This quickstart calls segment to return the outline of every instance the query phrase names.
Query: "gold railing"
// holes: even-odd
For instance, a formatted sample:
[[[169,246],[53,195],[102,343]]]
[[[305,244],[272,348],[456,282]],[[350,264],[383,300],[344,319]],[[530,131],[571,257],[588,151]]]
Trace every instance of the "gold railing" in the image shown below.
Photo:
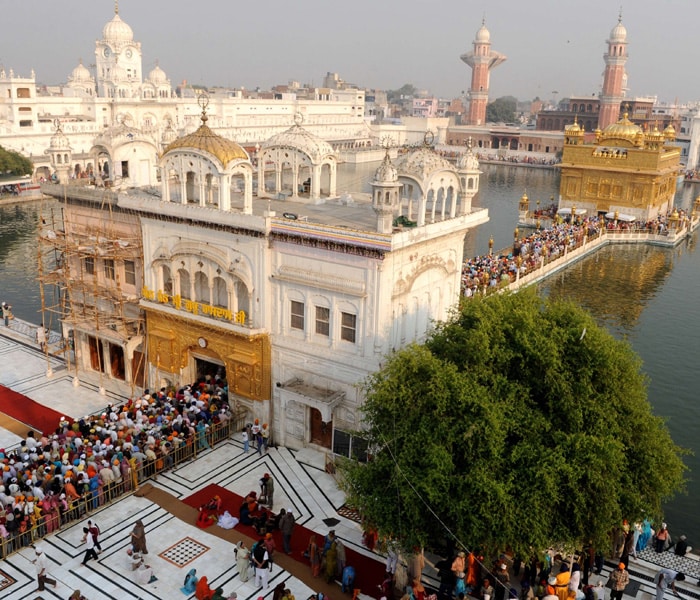
[[[167,454],[157,453],[156,460],[145,460],[139,464],[132,458],[128,475],[118,481],[99,486],[97,490],[84,492],[79,498],[72,501],[66,499],[66,503],[46,512],[32,514],[14,519],[15,524],[13,531],[7,531],[7,524],[0,528],[0,559],[3,559],[42,538],[74,525],[78,521],[85,520],[97,511],[117,501],[127,494],[134,492],[139,486],[151,478],[156,479],[159,474],[191,460],[195,460],[199,454],[229,439],[233,434],[242,430],[245,425],[245,411],[240,411],[223,422],[211,425],[202,433],[196,432],[177,447],[173,446]]]

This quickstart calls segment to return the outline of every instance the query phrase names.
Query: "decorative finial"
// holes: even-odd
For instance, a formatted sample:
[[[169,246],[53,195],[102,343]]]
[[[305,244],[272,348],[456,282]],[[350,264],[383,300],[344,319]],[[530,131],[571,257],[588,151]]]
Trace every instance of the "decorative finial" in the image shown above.
[[[434,142],[435,138],[434,134],[431,130],[427,130],[424,136],[423,142],[425,146],[432,146]]]
[[[57,118],[55,118],[53,122],[54,125],[56,130],[56,134],[61,133],[61,121]]]
[[[472,137],[470,135],[467,140],[467,144],[466,145],[469,152],[471,152],[473,145]]]
[[[618,19],[618,23],[621,23],[622,19],[622,4],[620,7]]]
[[[201,91],[198,96],[197,100],[198,104],[202,110],[201,120],[202,124],[206,124],[208,118],[206,112],[209,102],[209,96],[205,91]]]
[[[119,4],[118,0],[115,0],[115,15],[118,15],[119,13]]]
[[[301,126],[304,121],[304,117],[302,113],[300,112],[296,112],[294,116],[294,123],[297,127],[301,127]]]
[[[486,15],[485,10],[482,17],[482,26],[485,26],[486,19]]]

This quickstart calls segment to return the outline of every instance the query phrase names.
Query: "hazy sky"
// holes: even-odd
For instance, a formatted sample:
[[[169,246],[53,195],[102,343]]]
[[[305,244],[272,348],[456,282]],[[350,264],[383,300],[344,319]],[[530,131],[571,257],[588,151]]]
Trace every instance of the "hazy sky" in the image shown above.
[[[469,86],[470,70],[458,57],[469,49],[485,13],[493,49],[506,54],[509,59],[492,72],[490,98],[511,94],[521,99],[550,98],[556,89],[558,98],[599,92],[606,41],[616,23],[620,4],[612,0],[371,0],[119,0],[119,16],[133,28],[135,40],[142,43],[144,76],[158,60],[174,86],[186,78],[189,83],[262,89],[291,80],[320,85],[328,70],[359,86],[395,89],[408,82],[442,97],[456,97]],[[114,16],[113,0],[77,0],[55,1],[1,0],[3,29],[0,38],[0,65],[26,76],[33,67],[40,83],[63,83],[81,57],[86,65],[94,62],[94,41],[102,37],[102,27]],[[700,85],[698,76],[700,5],[698,0],[626,0],[623,4],[623,23],[628,31],[628,71],[630,96],[656,95],[663,101],[699,101]]]

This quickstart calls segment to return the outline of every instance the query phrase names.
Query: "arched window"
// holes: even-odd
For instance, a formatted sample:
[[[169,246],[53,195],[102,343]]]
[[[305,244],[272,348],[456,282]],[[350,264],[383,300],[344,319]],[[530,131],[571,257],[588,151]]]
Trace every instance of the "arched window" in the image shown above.
[[[195,275],[194,284],[195,301],[210,304],[210,295],[207,275],[201,271],[197,271]]]
[[[162,282],[162,288],[164,292],[169,295],[173,295],[173,284],[171,272],[169,266],[162,266],[161,270]]]
[[[250,305],[249,304],[248,291],[246,286],[241,280],[237,280],[234,285],[234,291],[236,298],[236,310],[239,311],[243,310],[246,314],[246,317],[249,318]]]
[[[213,279],[212,298],[212,304],[219,307],[228,308],[228,294],[225,280],[220,277],[216,277]]]
[[[180,294],[183,299],[191,299],[191,295],[190,276],[188,271],[184,269],[178,269],[179,281],[179,288]]]

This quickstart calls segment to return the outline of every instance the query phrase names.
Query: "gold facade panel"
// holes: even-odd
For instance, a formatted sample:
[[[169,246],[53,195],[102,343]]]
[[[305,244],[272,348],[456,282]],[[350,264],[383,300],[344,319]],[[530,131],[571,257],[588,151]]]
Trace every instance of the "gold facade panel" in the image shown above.
[[[192,354],[209,357],[223,363],[226,368],[227,378],[231,392],[253,400],[268,400],[271,394],[271,343],[268,335],[247,336],[211,325],[206,325],[181,317],[146,309],[148,360],[153,367],[178,375],[189,364]]]

